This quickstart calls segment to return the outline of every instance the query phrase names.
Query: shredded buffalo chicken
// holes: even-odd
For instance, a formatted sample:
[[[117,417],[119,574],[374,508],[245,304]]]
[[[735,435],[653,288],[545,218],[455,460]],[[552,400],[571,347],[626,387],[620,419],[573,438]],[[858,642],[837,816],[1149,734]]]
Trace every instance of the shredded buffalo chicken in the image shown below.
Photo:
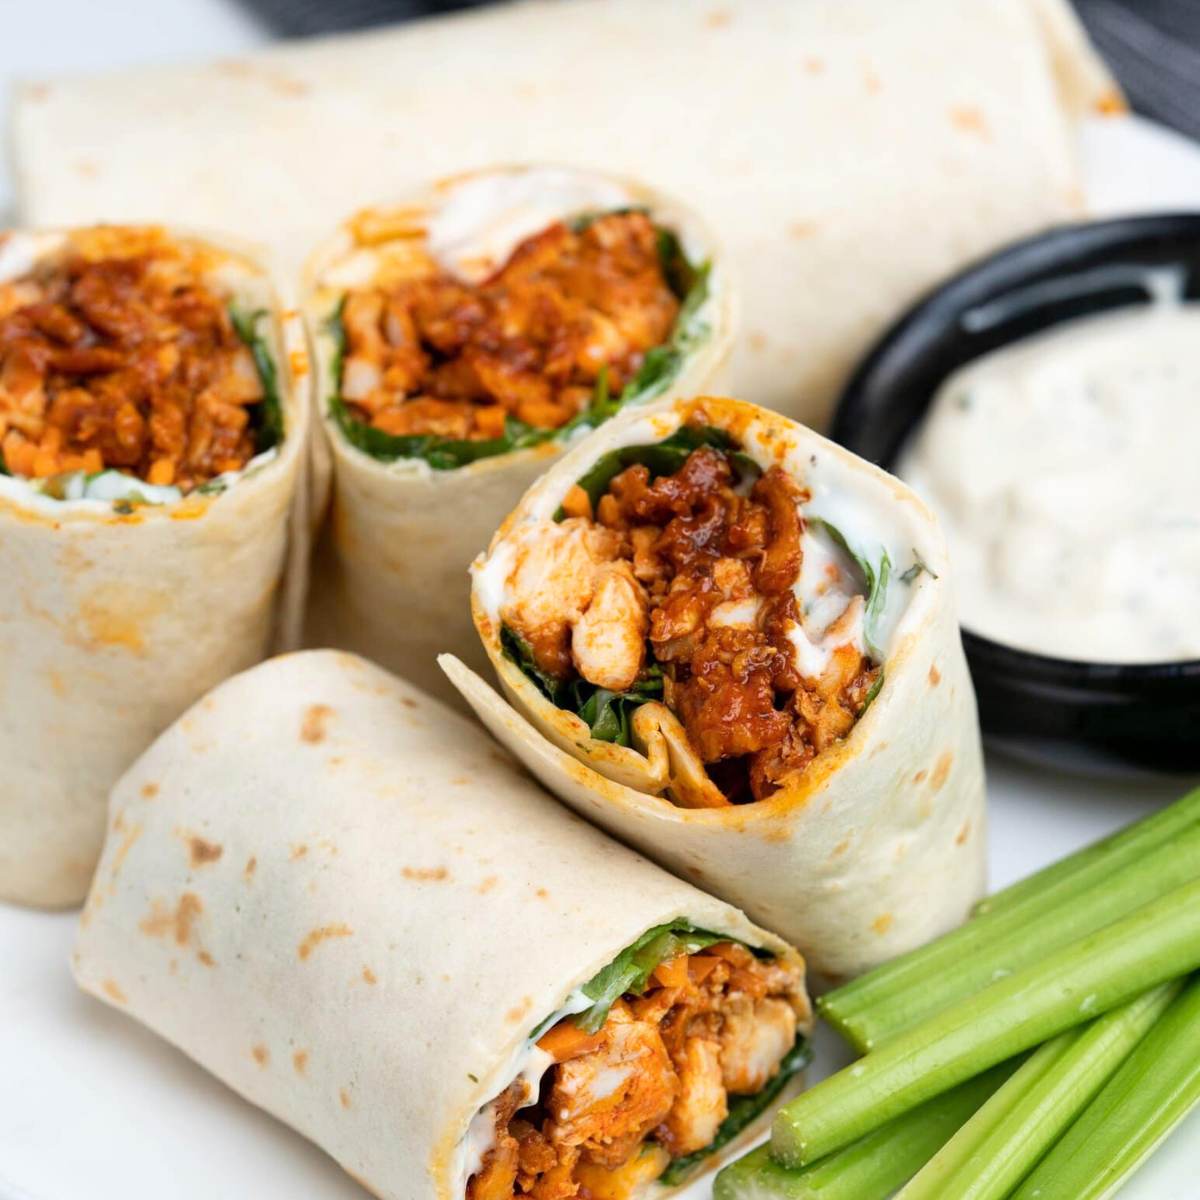
[[[543,533],[518,566],[504,620],[526,640],[542,672],[562,680],[577,675],[600,687],[623,692],[643,677],[650,653],[663,672],[664,703],[680,719],[694,750],[724,797],[736,804],[770,796],[786,778],[851,731],[880,672],[848,637],[818,679],[801,676],[790,637],[800,620],[794,588],[801,568],[804,490],[780,467],[771,467],[745,496],[736,490],[729,458],[713,447],[693,450],[680,471],[651,480],[646,466],[634,465],[615,477],[593,511],[588,495],[576,486],[563,505],[569,517]],[[857,596],[838,620],[848,630],[861,615],[862,599]]]
[[[578,231],[560,222],[521,243],[501,268],[477,287],[440,272],[384,288],[357,289],[346,296],[341,316],[347,344],[340,391],[353,416],[390,435],[432,435],[454,439],[491,439],[502,435],[508,415],[542,430],[560,427],[590,404],[602,369],[610,392],[616,394],[635,374],[648,350],[667,341],[680,307],[663,273],[655,227],[644,213],[628,212],[601,216]]]
[[[614,1004],[603,1027],[594,1036],[582,1032],[566,1017],[538,1042],[555,1060],[536,1097],[528,1096],[524,1082],[514,1084],[494,1102],[495,1141],[467,1188],[467,1200],[626,1200],[638,1185],[658,1177],[673,1158],[691,1154],[710,1145],[726,1115],[729,1095],[755,1095],[774,1077],[796,1038],[799,1021],[809,1015],[799,966],[755,958],[744,946],[723,942],[696,955],[681,955],[658,966],[644,995],[624,997]]]
[[[232,326],[226,301],[210,288],[187,258],[166,241],[132,235],[128,245],[110,237],[99,254],[74,250],[0,287],[0,450],[9,473],[39,479],[75,470],[120,469],[155,485],[178,485],[184,492],[224,472],[242,468],[256,449],[248,408],[264,397],[253,357]]]

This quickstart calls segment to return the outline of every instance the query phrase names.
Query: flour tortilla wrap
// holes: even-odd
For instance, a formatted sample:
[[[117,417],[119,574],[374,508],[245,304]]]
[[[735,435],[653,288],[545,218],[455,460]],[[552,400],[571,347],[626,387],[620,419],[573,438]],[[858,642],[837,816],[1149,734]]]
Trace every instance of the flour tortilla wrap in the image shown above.
[[[656,225],[675,234],[689,263],[708,269],[694,311],[675,322],[681,348],[675,373],[665,373],[624,403],[631,404],[704,387],[727,354],[733,337],[734,299],[714,237],[688,208],[638,183],[564,167],[534,166],[485,169],[438,181],[389,206],[357,212],[307,264],[305,309],[315,346],[318,401],[333,462],[332,508],[315,564],[307,643],[362,653],[441,698],[462,703],[436,666],[436,654],[449,649],[481,668],[485,662],[470,621],[467,570],[503,518],[538,475],[589,428],[593,419],[542,436],[532,430],[533,444],[454,465],[432,466],[433,456],[382,457],[370,451],[359,424],[353,441],[339,412],[341,345],[334,319],[348,289],[406,274],[412,261],[430,259],[453,275],[476,281],[503,263],[517,243],[556,223],[627,208],[644,208]]]
[[[0,282],[24,277],[35,264],[53,262],[67,249],[123,237],[163,239],[203,262],[216,289],[249,312],[259,349],[273,364],[283,438],[238,471],[184,496],[114,473],[68,476],[70,493],[88,496],[62,500],[37,492],[24,477],[0,475],[0,712],[0,898],[50,907],[81,902],[103,841],[105,801],[113,783],[155,736],[209,687],[267,654],[287,547],[289,518],[304,458],[308,425],[308,360],[300,314],[282,310],[268,275],[248,253],[203,239],[151,230],[0,233]],[[293,596],[303,589],[303,563],[292,564]]]
[[[390,1200],[464,1200],[476,1113],[507,1087],[528,1055],[530,1034],[566,1005],[574,992],[651,928],[677,919],[769,951],[796,970],[795,952],[736,912],[611,841],[547,798],[475,725],[363,659],[330,650],[281,657],[224,683],[171,727],[131,769],[113,792],[109,837],[82,920],[73,967],[81,987],[153,1028],[246,1098],[311,1138],[377,1196]],[[799,1024],[807,1033],[811,1014],[801,991]]]
[[[473,568],[473,609],[477,627],[509,701],[448,655],[442,665],[490,730],[550,789],[577,811],[682,876],[730,901],[801,948],[814,970],[837,976],[854,974],[927,940],[960,922],[984,887],[984,783],[974,701],[961,647],[942,539],[931,514],[905,485],[800,425],[743,401],[709,397],[674,401],[653,412],[623,415],[576,448],[532,487]],[[881,577],[884,551],[890,563],[872,636],[882,668],[876,692],[849,732],[762,800],[708,808],[684,807],[697,782],[711,788],[679,722],[656,703],[634,709],[626,743],[597,739],[580,715],[554,705],[502,646],[502,615],[521,547],[541,541],[572,486],[614,449],[659,443],[687,426],[718,430],[762,468],[781,466],[812,494],[800,507],[810,533],[819,522],[833,528]]]
[[[17,95],[14,128],[16,200],[24,221],[56,222],[169,214],[271,241],[294,267],[345,213],[348,198],[385,198],[468,165],[536,158],[573,163],[644,179],[700,207],[728,249],[745,307],[744,329],[721,387],[811,424],[821,424],[853,363],[905,306],[952,269],[1016,237],[1081,215],[1084,203],[1076,134],[1084,113],[1121,111],[1120,96],[1065,0],[657,0],[555,0],[508,5],[346,38],[294,43],[231,61],[28,84]],[[204,146],[204,154],[180,156],[180,145]],[[145,120],[147,95],[161,120]]]

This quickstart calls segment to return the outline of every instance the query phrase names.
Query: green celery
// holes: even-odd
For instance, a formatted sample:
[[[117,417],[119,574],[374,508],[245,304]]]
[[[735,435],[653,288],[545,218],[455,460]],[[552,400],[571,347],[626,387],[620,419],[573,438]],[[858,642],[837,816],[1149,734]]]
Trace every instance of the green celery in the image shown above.
[[[1013,1200],[1102,1200],[1111,1197],[1200,1100],[1200,979],[1193,979],[1068,1131],[1013,1194]]]
[[[1200,966],[1200,880],[1196,880],[1139,909],[1132,914],[1053,953],[923,1021],[782,1108],[773,1126],[772,1154],[787,1166],[803,1166],[835,1151],[913,1107],[992,1066],[1111,1009],[1138,994]]]

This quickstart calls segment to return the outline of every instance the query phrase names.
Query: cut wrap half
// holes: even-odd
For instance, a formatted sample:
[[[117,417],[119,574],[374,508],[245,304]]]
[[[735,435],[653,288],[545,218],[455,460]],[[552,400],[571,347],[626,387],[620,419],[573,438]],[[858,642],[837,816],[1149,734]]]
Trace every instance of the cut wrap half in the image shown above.
[[[472,568],[475,624],[511,704],[448,656],[443,666],[487,725],[549,788],[594,821],[793,940],[820,971],[854,973],[940,933],[963,918],[984,882],[984,788],[974,702],[955,620],[942,539],[931,515],[906,486],[796,423],[744,402],[704,396],[621,417],[577,447],[531,488]]]
[[[267,653],[308,427],[308,361],[300,314],[283,311],[267,273],[246,250],[156,228],[104,227],[72,231],[0,233],[0,631],[0,898],[49,905],[81,901],[103,839],[105,799],[115,779],[162,729],[209,687]]]
[[[442,180],[390,207],[364,210],[348,220],[306,268],[306,310],[317,351],[319,399],[333,459],[333,511],[319,552],[308,642],[360,651],[433,692],[459,700],[435,665],[436,653],[449,649],[483,662],[469,619],[467,568],[526,488],[568,446],[623,408],[705,385],[726,354],[732,337],[733,297],[712,237],[691,211],[637,183],[565,167],[497,167]]]
[[[798,1090],[811,1022],[801,957],[729,906],[670,876],[558,806],[474,725],[408,685],[354,656],[323,650],[277,659],[223,684],[162,736],[114,789],[109,839],[81,924],[74,969],[82,987],[153,1028],[239,1092],[319,1144],[370,1190],[387,1200],[512,1200],[529,1195],[616,1200],[666,1193],[755,1136],[780,1098]]]

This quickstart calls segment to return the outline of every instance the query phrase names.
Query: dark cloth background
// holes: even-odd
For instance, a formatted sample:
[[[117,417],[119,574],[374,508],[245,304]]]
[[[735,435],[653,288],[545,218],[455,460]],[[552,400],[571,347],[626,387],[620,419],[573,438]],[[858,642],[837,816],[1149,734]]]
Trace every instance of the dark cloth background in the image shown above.
[[[1135,110],[1200,139],[1200,0],[1073,0],[1091,34],[1120,81]],[[242,4],[264,19],[281,36],[304,36],[369,27],[423,16],[481,6],[490,0],[241,0]]]

